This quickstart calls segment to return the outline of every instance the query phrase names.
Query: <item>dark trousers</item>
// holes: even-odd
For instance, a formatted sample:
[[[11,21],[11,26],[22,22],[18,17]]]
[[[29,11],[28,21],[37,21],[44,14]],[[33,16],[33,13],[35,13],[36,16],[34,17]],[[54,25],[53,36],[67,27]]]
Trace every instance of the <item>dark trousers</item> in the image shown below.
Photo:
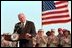
[[[31,40],[21,39],[19,43],[20,47],[33,47],[32,41]]]

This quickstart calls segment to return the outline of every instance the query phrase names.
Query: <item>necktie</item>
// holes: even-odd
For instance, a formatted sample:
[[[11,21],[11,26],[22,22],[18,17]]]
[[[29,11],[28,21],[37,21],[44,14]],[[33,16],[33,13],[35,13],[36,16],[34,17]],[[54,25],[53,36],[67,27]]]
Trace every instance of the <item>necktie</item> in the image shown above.
[[[23,28],[24,27],[24,23],[21,23],[21,27]]]

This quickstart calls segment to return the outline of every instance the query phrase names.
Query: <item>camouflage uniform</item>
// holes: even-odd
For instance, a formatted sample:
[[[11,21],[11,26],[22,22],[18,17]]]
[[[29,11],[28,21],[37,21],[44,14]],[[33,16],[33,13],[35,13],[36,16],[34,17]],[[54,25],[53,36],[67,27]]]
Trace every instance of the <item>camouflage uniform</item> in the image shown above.
[[[42,38],[38,37],[36,37],[36,41],[38,45],[38,47],[47,47],[47,42],[48,40],[46,36],[43,36],[44,40],[45,38],[46,43],[44,42]]]
[[[61,39],[61,43],[60,44],[64,46],[62,47],[71,47],[71,35],[70,35],[66,38],[64,35]]]
[[[58,41],[58,47],[62,47],[61,43],[60,45],[61,41],[62,36],[63,38],[63,33],[62,35],[60,34],[57,35],[59,43]]]
[[[55,36],[50,36],[49,35],[48,40],[49,47],[57,47],[58,43],[58,38]]]

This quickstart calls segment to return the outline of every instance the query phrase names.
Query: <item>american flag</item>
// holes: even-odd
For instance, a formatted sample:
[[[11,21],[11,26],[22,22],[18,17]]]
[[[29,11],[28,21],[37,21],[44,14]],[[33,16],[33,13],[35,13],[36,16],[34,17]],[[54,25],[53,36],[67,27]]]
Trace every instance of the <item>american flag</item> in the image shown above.
[[[43,1],[42,4],[43,2],[42,13],[42,25],[54,24],[59,23],[65,23],[71,21],[71,19],[69,15],[68,5],[68,1]]]

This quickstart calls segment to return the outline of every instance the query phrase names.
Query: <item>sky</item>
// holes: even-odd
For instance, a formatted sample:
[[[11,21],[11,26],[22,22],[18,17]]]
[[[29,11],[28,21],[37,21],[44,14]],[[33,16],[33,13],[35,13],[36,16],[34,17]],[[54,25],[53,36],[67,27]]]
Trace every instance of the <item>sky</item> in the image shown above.
[[[5,33],[9,33],[12,34],[14,29],[15,24],[20,21],[18,19],[18,14],[20,13],[24,13],[26,17],[27,20],[34,22],[36,29],[36,33],[39,29],[43,28],[45,32],[45,33],[49,30],[53,29],[57,30],[59,28],[65,28],[71,31],[71,22],[66,23],[62,24],[58,24],[44,25],[42,28],[41,22],[42,8],[42,2],[40,1],[1,1],[1,34]],[[69,5],[68,5],[70,17],[71,17],[71,3],[69,0]],[[57,35],[57,32],[56,33]]]

